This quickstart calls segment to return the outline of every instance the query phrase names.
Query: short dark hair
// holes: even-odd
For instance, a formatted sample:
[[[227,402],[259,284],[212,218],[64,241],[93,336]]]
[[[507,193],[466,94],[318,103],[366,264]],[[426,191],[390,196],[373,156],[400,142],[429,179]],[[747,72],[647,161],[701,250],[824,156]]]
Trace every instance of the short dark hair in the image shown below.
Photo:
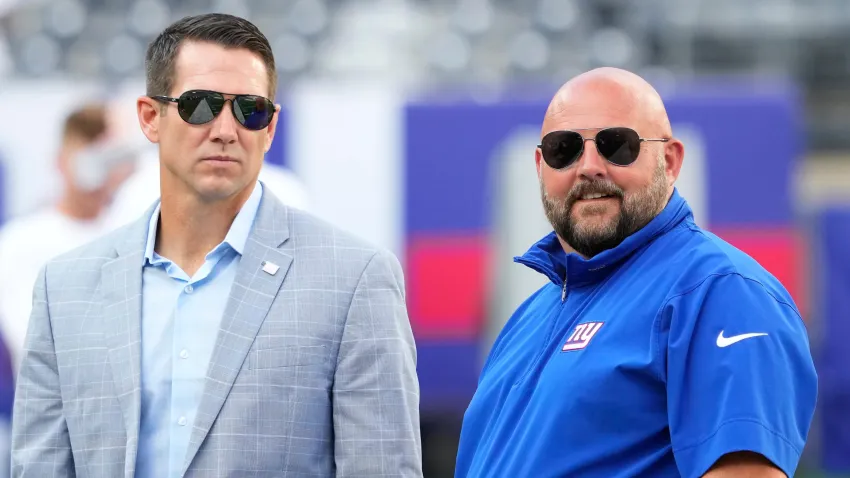
[[[233,15],[214,13],[185,17],[170,25],[153,40],[148,48],[145,61],[147,96],[161,95],[166,96],[171,94],[175,79],[175,65],[180,48],[184,41],[210,42],[231,49],[246,49],[258,55],[264,63],[267,70],[270,98],[274,98],[277,85],[277,75],[273,51],[267,38],[254,24],[247,20]]]
[[[108,126],[108,116],[107,109],[104,105],[98,104],[87,104],[71,112],[67,117],[63,126],[63,137],[66,139],[72,137],[80,139],[87,143],[91,143],[97,140],[105,134]]]

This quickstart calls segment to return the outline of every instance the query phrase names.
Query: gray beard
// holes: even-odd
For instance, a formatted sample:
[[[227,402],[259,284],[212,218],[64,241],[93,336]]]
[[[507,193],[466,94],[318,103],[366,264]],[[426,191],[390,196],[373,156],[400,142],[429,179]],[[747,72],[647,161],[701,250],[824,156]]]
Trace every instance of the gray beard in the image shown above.
[[[645,189],[627,195],[618,187],[608,180],[583,181],[575,185],[564,199],[553,198],[548,195],[541,179],[541,194],[545,213],[555,232],[578,253],[587,258],[593,257],[606,250],[617,247],[629,236],[642,228],[661,212],[666,204],[667,196],[667,188],[664,158],[660,157],[651,182]],[[619,201],[619,214],[602,227],[591,227],[573,218],[572,211],[574,204],[579,197],[592,193],[597,193],[613,196]]]

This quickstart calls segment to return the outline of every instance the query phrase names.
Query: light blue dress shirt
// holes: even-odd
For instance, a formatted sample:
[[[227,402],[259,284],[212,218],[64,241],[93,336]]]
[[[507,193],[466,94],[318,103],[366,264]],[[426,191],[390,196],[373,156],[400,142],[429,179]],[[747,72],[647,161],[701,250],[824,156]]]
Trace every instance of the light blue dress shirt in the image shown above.
[[[135,476],[139,478],[157,478],[178,477],[186,455],[193,424],[203,390],[207,371],[224,311],[240,260],[262,198],[262,186],[258,181],[251,195],[235,218],[223,242],[208,253],[203,264],[191,278],[177,265],[154,252],[160,209],[159,204],[151,217],[147,238],[143,276],[141,328],[141,408],[139,442]]]

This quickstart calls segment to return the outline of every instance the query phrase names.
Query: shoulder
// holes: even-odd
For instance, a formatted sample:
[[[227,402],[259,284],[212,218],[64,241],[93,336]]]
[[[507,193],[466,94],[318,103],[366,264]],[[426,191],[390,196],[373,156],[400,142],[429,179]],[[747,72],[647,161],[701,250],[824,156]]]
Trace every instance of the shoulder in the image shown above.
[[[126,225],[106,234],[95,240],[74,248],[48,261],[43,268],[48,289],[64,287],[70,283],[77,287],[95,286],[99,280],[102,266],[108,262],[114,260],[117,256],[116,248],[123,242],[128,240],[128,231],[132,225]]]
[[[659,270],[669,275],[668,291],[660,311],[663,320],[683,320],[690,324],[698,320],[712,322],[744,321],[754,325],[767,324],[787,326],[795,330],[806,327],[801,314],[788,290],[777,278],[750,256],[712,233],[692,225],[674,233],[660,243],[667,245]]]
[[[669,297],[686,295],[707,287],[745,287],[760,291],[782,302],[793,302],[785,286],[770,272],[749,255],[716,235],[693,224],[686,223],[668,234],[659,241],[659,255],[663,263],[660,269],[673,276],[674,282],[670,288]]]
[[[388,249],[370,242],[360,237],[310,213],[292,207],[284,206],[290,231],[290,247],[300,260],[317,261],[327,264],[339,273],[362,273],[368,266],[373,269],[386,269],[399,276],[402,274],[400,263],[396,255]]]
[[[385,249],[364,239],[311,213],[293,207],[285,206],[287,218],[290,230],[290,239],[296,247],[307,247],[315,249],[332,250],[346,258],[357,255],[371,256]]]

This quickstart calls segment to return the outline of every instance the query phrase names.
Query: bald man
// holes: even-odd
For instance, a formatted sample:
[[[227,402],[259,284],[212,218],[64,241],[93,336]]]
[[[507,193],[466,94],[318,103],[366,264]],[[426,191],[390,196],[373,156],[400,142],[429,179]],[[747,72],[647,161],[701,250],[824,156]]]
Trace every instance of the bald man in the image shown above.
[[[494,345],[464,419],[456,467],[456,477],[607,477],[792,477],[808,435],[816,401],[817,380],[805,327],[791,296],[779,282],[750,257],[695,224],[690,207],[674,186],[684,160],[684,146],[674,136],[661,99],[652,87],[636,75],[620,70],[598,69],[576,77],[561,88],[548,108],[535,158],[545,212],[554,230],[515,260],[545,275],[550,281],[525,301],[508,321]]]

